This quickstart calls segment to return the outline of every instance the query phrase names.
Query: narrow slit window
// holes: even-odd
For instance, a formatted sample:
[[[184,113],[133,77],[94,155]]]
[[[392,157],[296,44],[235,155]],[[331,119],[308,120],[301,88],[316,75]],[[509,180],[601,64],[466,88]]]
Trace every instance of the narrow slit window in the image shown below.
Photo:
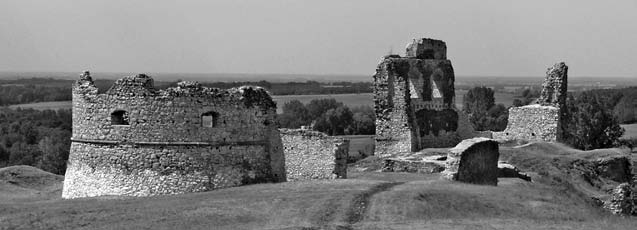
[[[111,124],[114,125],[129,125],[129,120],[128,113],[125,111],[121,110],[117,110],[112,113],[111,114]]]
[[[217,127],[218,123],[218,119],[219,115],[217,112],[207,112],[201,115],[201,123],[203,127]]]

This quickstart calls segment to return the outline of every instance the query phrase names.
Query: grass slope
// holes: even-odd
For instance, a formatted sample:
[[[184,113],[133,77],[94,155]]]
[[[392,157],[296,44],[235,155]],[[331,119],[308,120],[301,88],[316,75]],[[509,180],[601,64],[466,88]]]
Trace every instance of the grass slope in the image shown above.
[[[59,199],[31,201],[0,200],[0,229],[219,229],[476,229],[536,229],[555,228],[578,229],[632,229],[637,222],[635,218],[622,218],[611,216],[592,205],[583,197],[557,186],[551,186],[514,179],[501,179],[498,187],[472,185],[440,180],[438,174],[426,175],[399,173],[368,173],[352,173],[352,179],[341,180],[251,185],[200,193],[144,198],[119,198],[111,197],[64,200]]]
[[[63,176],[58,175],[43,171],[34,167],[21,165],[19,166],[13,166],[2,168],[0,168],[0,201],[5,200],[9,200],[23,202],[31,201],[55,199],[61,196]]]
[[[612,149],[589,151],[578,151],[559,144],[535,143],[519,147],[501,147],[501,158],[515,164],[525,171],[532,171],[533,183],[513,178],[500,178],[498,186],[481,186],[441,180],[439,174],[386,173],[349,171],[350,179],[251,185],[199,193],[143,198],[107,197],[65,200],[59,199],[60,177],[23,166],[0,169],[0,229],[633,229],[637,224],[637,218],[612,216],[597,206],[588,193],[598,191],[578,178],[569,164],[578,161],[622,154],[622,150]],[[14,193],[26,193],[15,197]]]

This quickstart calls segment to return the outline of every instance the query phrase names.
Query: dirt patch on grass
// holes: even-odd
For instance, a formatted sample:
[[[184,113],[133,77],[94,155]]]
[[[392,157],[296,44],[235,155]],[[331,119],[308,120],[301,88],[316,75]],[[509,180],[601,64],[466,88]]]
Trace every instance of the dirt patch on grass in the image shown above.
[[[353,200],[351,205],[348,210],[347,215],[347,220],[348,224],[354,224],[361,221],[364,217],[367,211],[370,201],[371,197],[379,193],[390,190],[392,187],[405,183],[403,182],[394,182],[390,183],[384,183],[373,187],[369,190],[359,194],[355,196],[354,200]]]

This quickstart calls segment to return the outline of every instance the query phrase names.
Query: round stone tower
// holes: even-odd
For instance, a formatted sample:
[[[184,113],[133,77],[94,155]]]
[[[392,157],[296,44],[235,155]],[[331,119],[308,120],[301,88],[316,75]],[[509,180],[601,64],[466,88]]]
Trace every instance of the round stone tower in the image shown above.
[[[285,181],[284,160],[280,136],[275,125],[276,104],[264,89],[247,86],[225,90],[202,87],[198,82],[180,82],[177,87],[160,90],[154,88],[152,78],[143,74],[118,79],[108,91],[99,94],[89,73],[85,72],[73,86],[73,128],[71,149],[63,189],[63,198],[88,197],[106,195],[146,196],[204,191],[220,188],[256,183]]]

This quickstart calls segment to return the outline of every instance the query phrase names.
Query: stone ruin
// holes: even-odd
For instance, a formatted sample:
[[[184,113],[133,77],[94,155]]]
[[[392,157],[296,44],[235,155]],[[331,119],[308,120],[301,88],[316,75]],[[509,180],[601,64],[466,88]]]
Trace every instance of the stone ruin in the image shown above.
[[[445,178],[468,183],[490,185],[497,185],[499,173],[498,165],[499,151],[499,143],[489,138],[473,138],[464,140],[455,147],[450,150],[447,159],[446,169],[442,173]]]
[[[504,141],[517,140],[538,141],[555,142],[560,141],[562,137],[563,127],[561,122],[564,118],[567,93],[567,74],[568,68],[565,63],[561,62],[548,69],[545,81],[543,82],[541,94],[534,104],[518,107],[511,107],[509,110],[509,117],[506,129],[502,132],[493,132],[493,138]]]
[[[73,108],[73,128],[71,149],[64,184],[62,198],[88,197],[106,195],[146,196],[195,192],[255,183],[286,181],[285,162],[280,135],[275,123],[276,105],[265,89],[247,86],[225,90],[203,87],[197,82],[180,82],[177,87],[160,90],[154,88],[152,78],[142,74],[117,80],[106,93],[99,93],[89,73],[85,72],[72,88]]]
[[[280,129],[283,143],[283,149],[285,156],[285,163],[288,181],[316,180],[317,179],[341,179],[347,177],[347,161],[349,146],[349,140],[345,140],[341,138],[329,136],[323,133],[315,131],[298,129]]]
[[[454,72],[450,61],[446,57],[446,43],[439,40],[424,38],[415,40],[406,46],[406,56],[390,55],[384,57],[379,64],[373,77],[374,97],[376,120],[376,148],[375,155],[382,155],[394,153],[418,151],[425,148],[446,147],[452,147],[464,139],[473,137],[475,133],[464,114],[455,108]]]

